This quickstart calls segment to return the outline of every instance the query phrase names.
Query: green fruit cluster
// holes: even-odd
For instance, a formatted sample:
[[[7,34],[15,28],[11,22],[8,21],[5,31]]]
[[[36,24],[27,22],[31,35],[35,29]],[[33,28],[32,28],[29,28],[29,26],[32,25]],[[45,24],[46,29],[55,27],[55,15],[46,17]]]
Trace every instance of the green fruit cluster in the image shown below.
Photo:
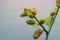
[[[26,23],[30,25],[31,25],[35,24],[35,20],[27,20]]]
[[[36,15],[37,11],[35,8],[25,8],[24,10],[29,12],[33,14],[34,15]]]

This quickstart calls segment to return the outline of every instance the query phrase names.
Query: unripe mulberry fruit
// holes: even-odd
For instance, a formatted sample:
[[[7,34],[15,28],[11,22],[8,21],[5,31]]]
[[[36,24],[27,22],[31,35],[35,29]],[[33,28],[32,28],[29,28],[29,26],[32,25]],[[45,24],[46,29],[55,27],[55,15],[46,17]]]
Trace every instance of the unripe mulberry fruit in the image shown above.
[[[37,11],[34,7],[32,10],[31,8],[31,13],[34,15],[38,14],[37,13]]]
[[[44,18],[40,18],[39,23],[42,24],[45,22]]]
[[[27,20],[26,23],[30,25],[31,25],[35,24],[35,20]]]
[[[42,34],[43,30],[39,29],[38,29],[34,32],[33,37],[34,39],[38,39],[41,34]]]
[[[53,9],[52,8],[50,15],[53,16],[55,15],[57,10],[55,9],[57,8]]]
[[[24,11],[19,15],[22,17],[23,17],[27,16],[27,12],[25,11]]]
[[[31,13],[28,13],[28,15],[30,18],[34,18],[36,16]]]

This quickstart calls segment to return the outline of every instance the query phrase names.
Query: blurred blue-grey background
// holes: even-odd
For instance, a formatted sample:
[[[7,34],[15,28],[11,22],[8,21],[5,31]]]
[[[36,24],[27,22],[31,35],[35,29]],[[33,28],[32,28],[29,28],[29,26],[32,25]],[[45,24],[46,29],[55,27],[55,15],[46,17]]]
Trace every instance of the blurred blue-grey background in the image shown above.
[[[34,8],[35,7],[38,11],[37,18],[44,17],[50,16],[49,15],[51,9],[56,7],[55,3],[56,4],[56,2],[55,2],[56,0],[0,0],[0,40],[34,40],[32,37],[32,36],[34,32],[37,28],[38,27],[33,27],[29,25],[28,25],[25,23],[26,19],[29,19],[27,18],[21,18],[19,15],[22,11],[23,10],[18,8],[26,8],[26,7],[30,8]],[[49,36],[49,40],[60,40],[60,11],[59,13],[54,24],[54,26],[53,26]],[[38,40],[45,40],[45,33],[43,33],[39,38]]]

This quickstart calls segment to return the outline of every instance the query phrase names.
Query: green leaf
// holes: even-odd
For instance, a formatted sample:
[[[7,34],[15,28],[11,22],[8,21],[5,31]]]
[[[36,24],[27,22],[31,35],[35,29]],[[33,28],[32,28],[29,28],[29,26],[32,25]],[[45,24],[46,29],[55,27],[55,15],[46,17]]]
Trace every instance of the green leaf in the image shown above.
[[[45,19],[45,24],[49,27],[51,25],[52,21],[54,18],[53,16],[50,16]]]

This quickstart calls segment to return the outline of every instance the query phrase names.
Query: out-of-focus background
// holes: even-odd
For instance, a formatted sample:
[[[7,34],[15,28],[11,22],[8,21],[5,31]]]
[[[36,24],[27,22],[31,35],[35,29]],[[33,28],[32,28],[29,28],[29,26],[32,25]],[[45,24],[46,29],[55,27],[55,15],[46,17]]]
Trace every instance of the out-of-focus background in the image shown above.
[[[17,9],[20,8],[26,8],[26,7],[30,8],[34,8],[34,7],[38,10],[37,17],[38,18],[44,17],[48,17],[51,10],[51,9],[56,7],[56,5],[54,4],[56,4],[55,0],[0,0],[0,40],[34,40],[32,37],[33,34],[36,29],[39,29],[37,27],[33,27],[29,25],[28,26],[25,22],[27,18],[28,19],[28,17],[26,18],[22,18],[18,15],[22,12],[22,9]],[[60,40],[60,12],[57,17],[53,27],[50,33],[49,38],[48,40]],[[38,40],[45,40],[45,33],[43,33],[39,38]]]

